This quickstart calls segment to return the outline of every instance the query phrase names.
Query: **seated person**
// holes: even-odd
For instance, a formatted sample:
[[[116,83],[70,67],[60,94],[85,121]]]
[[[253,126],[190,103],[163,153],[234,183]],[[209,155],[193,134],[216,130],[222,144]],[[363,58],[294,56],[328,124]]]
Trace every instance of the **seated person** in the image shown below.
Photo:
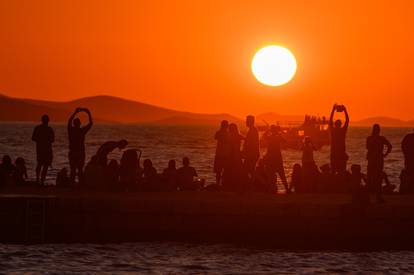
[[[0,186],[3,186],[11,184],[13,180],[13,175],[15,168],[15,167],[12,163],[11,157],[8,155],[4,155],[2,161],[2,162],[0,165]]]
[[[85,168],[84,175],[84,183],[85,187],[92,189],[97,189],[102,188],[102,185],[106,184],[105,183],[105,168],[107,167],[102,167],[102,166],[98,161],[98,156],[94,155],[87,164]]]
[[[141,169],[139,161],[139,157],[136,149],[131,149],[124,151],[121,160],[119,170],[119,175],[120,179],[119,180],[122,186],[128,189],[132,189],[136,188],[139,176],[141,173]]]
[[[195,168],[191,167],[190,164],[189,158],[185,157],[184,156],[182,163],[184,165],[177,170],[177,176],[178,186],[181,191],[191,191],[200,190],[201,186],[200,187],[200,182],[196,182],[195,183],[194,178],[198,176],[197,172],[196,172]]]
[[[331,168],[329,164],[325,164],[320,167],[320,169],[321,173],[319,174],[317,184],[317,190],[315,190],[319,193],[336,193],[336,186],[336,182],[335,175],[331,173]]]
[[[27,170],[25,163],[25,161],[22,157],[18,157],[15,161],[15,169],[13,175],[13,180],[15,184],[19,185],[23,185],[25,184],[27,179],[28,179]]]
[[[297,164],[294,164],[292,171],[291,179],[290,188],[295,190],[296,193],[304,193],[305,191],[305,189],[303,185],[302,168],[300,164],[299,163],[295,163]]]
[[[353,164],[351,167],[351,172],[349,176],[351,195],[352,193],[352,202],[360,206],[366,206],[369,202],[369,194],[366,186],[367,180],[366,175],[361,172],[361,166],[359,165]]]
[[[153,165],[152,161],[149,159],[145,159],[143,163],[143,168],[142,175],[141,186],[144,191],[158,191],[159,187],[159,180],[157,172]]]
[[[119,185],[120,171],[120,167],[117,161],[113,159],[111,160],[110,160],[108,165],[105,170],[105,176],[107,187],[107,189],[112,190],[117,190],[121,189],[121,186]]]
[[[390,183],[390,182],[386,173],[384,171],[383,173],[383,179],[385,183],[385,186],[381,187],[383,188],[383,193],[386,194],[394,194],[395,188],[396,190],[396,185]]]
[[[165,190],[172,191],[177,191],[178,186],[177,185],[177,173],[176,164],[175,160],[170,160],[168,163],[168,167],[164,169],[162,176],[163,182],[165,189]]]
[[[56,186],[61,187],[69,186],[70,184],[70,179],[68,175],[68,172],[66,168],[62,168],[57,174],[56,181]]]

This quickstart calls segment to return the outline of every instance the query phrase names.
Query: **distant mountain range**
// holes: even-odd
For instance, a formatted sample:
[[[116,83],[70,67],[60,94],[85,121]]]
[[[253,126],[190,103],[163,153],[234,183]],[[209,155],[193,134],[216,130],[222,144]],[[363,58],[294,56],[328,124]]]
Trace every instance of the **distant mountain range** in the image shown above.
[[[352,124],[354,126],[371,126],[376,123],[379,123],[381,126],[386,127],[414,127],[414,120],[403,120],[395,118],[387,117],[383,117],[379,116],[381,117],[372,117],[357,121],[353,121]]]
[[[66,122],[76,107],[82,107],[89,108],[93,115],[95,121],[113,123],[140,123],[163,124],[218,124],[221,120],[226,119],[230,121],[240,122],[239,118],[226,114],[202,114],[178,111],[115,97],[109,96],[100,96],[88,97],[66,102],[59,102],[29,99],[14,98],[0,95],[0,121],[39,121],[42,114],[48,114],[53,122]]]
[[[138,102],[110,96],[100,96],[88,97],[66,102],[59,102],[40,100],[16,98],[0,95],[0,121],[39,121],[42,114],[48,114],[53,122],[66,122],[68,118],[76,107],[85,107],[90,109],[96,122],[118,123],[138,123],[180,125],[212,124],[217,125],[224,119],[240,124],[243,119],[225,113],[217,114],[204,114],[178,111]],[[394,118],[386,117],[374,117],[352,122],[352,126],[370,126],[375,123],[378,123],[385,127],[414,127],[414,120],[406,121]],[[256,120],[258,124],[282,122],[299,122],[303,120],[304,115],[284,115],[268,112],[256,116]]]

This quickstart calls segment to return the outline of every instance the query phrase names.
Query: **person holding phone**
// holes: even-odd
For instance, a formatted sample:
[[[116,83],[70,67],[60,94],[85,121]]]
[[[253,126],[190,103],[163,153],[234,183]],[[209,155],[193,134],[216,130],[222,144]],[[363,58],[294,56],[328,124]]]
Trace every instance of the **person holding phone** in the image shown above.
[[[339,105],[335,104],[331,112],[329,123],[329,128],[331,139],[331,150],[330,155],[331,167],[332,173],[337,174],[344,174],[346,171],[348,156],[346,152],[346,134],[348,129],[349,123],[349,116],[346,107],[343,105]],[[342,126],[342,121],[338,118],[334,123],[334,118],[335,112],[343,112],[345,115],[345,122]]]
[[[76,108],[73,114],[69,117],[67,128],[68,128],[69,146],[69,153],[70,175],[70,179],[71,183],[75,182],[76,174],[78,177],[78,181],[81,182],[83,175],[83,169],[85,162],[85,137],[88,132],[91,128],[93,124],[92,117],[89,109],[85,108]],[[81,127],[81,122],[79,118],[75,118],[78,113],[85,112],[88,116],[89,122],[85,127]]]

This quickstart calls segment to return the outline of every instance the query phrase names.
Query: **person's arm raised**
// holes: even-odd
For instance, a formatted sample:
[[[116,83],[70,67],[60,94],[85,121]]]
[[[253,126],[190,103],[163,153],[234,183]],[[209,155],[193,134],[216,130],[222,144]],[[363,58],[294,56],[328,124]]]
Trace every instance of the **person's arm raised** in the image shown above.
[[[73,123],[73,121],[75,117],[78,112],[78,109],[75,109],[75,110],[71,116],[69,117],[67,126],[68,130],[72,127]]]
[[[346,129],[349,127],[349,115],[347,110],[345,106],[344,107],[345,119],[345,123],[343,127]]]
[[[337,105],[338,104],[334,104],[334,105],[331,112],[329,120],[329,127],[332,128],[333,126],[333,121],[334,115]]]

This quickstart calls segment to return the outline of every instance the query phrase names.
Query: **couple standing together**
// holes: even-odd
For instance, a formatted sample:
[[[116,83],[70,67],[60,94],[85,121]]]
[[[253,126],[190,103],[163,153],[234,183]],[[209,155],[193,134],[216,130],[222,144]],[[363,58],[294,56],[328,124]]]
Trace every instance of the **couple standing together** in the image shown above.
[[[83,169],[85,162],[85,136],[91,128],[93,124],[91,114],[89,110],[85,108],[77,108],[73,114],[70,117],[68,121],[67,127],[69,142],[69,152],[70,176],[71,183],[75,181],[76,176],[78,176],[79,183],[83,177]],[[36,168],[36,182],[41,185],[44,185],[48,169],[52,165],[53,159],[53,152],[52,145],[55,140],[54,130],[49,125],[49,115],[43,115],[41,119],[41,124],[35,127],[32,135],[32,139],[36,144],[37,165]],[[88,115],[89,121],[87,125],[81,128],[81,120],[75,116],[81,112],[84,112]]]
[[[216,153],[214,163],[214,171],[216,174],[216,183],[225,187],[234,186],[234,190],[246,181],[252,183],[255,172],[257,163],[260,157],[259,133],[255,125],[255,120],[254,116],[246,116],[246,124],[248,130],[245,137],[241,136],[238,130],[237,125],[233,123],[229,124],[226,120],[222,121],[220,129],[216,132],[215,137],[217,141]],[[277,172],[281,178],[283,183],[287,188],[287,183],[284,171],[280,145],[282,141],[280,134],[280,128],[276,126],[272,125],[269,132],[266,133],[265,138],[267,148],[267,152],[263,160],[265,163],[268,171],[274,180]]]

